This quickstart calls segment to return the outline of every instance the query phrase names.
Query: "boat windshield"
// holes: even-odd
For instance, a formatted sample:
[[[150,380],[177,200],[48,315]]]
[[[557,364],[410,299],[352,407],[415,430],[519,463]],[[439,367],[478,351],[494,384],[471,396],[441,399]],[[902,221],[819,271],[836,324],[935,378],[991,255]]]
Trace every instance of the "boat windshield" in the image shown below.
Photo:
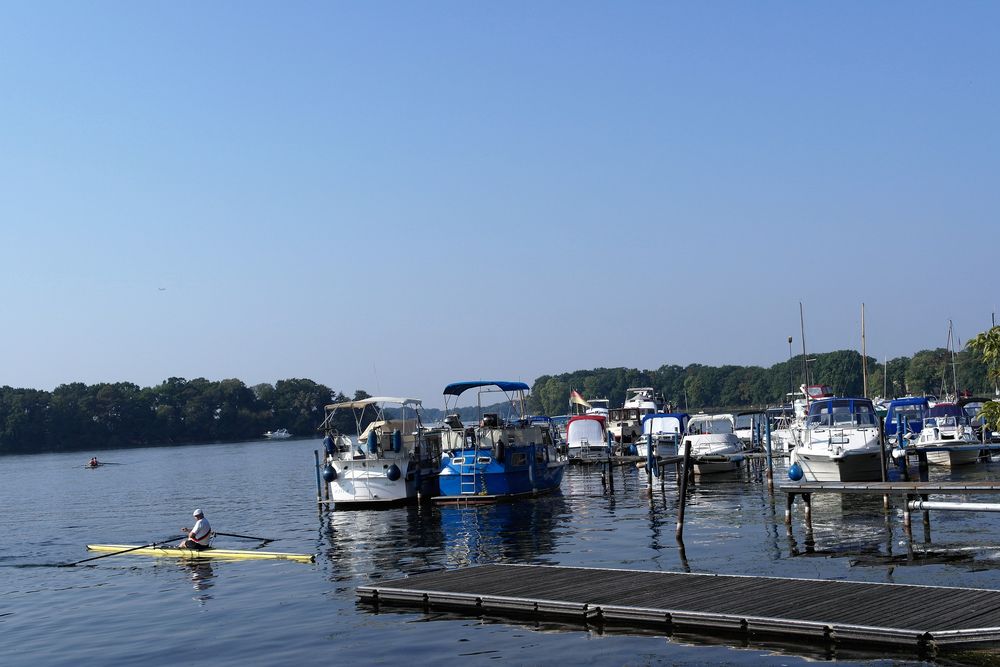
[[[752,429],[754,421],[760,425],[763,414],[756,413],[754,414],[745,414],[737,415],[735,421],[735,429],[739,430],[742,429]]]
[[[689,435],[718,434],[733,434],[733,423],[729,417],[723,416],[718,417],[705,418],[689,421],[688,430]]]
[[[955,416],[942,416],[940,417],[929,417],[925,419],[924,424],[926,427],[953,428],[957,426],[957,420]]]
[[[815,403],[809,407],[808,428],[835,426],[850,427],[866,427],[878,425],[878,418],[870,401],[851,399],[834,399]]]
[[[925,406],[920,404],[914,405],[903,405],[895,406],[893,410],[894,414],[891,419],[894,424],[898,419],[902,419],[910,423],[920,423],[925,416]]]

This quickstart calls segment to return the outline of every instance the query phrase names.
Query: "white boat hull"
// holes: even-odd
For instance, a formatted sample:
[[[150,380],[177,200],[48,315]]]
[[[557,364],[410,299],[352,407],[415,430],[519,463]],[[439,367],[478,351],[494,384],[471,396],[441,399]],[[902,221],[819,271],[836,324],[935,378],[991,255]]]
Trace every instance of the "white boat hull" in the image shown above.
[[[834,455],[822,452],[812,452],[800,448],[793,450],[793,460],[801,467],[803,474],[802,481],[832,482],[881,481],[880,450],[850,450],[840,455]]]
[[[365,505],[385,505],[400,504],[416,499],[418,490],[416,478],[412,472],[407,476],[407,462],[394,459],[366,459],[351,461],[337,461],[331,462],[338,477],[328,484],[331,499],[336,506]],[[389,467],[394,464],[400,468],[400,476],[394,481],[389,479],[386,474]]]
[[[676,441],[672,438],[654,439],[653,446],[653,455],[659,457],[666,457],[675,456],[679,453]],[[638,456],[644,457],[648,457],[648,445],[646,439],[640,437],[636,443],[636,451]]]
[[[691,457],[742,457],[743,451],[742,444],[734,433],[723,433],[721,434],[712,434],[690,435],[685,439],[691,441]],[[695,475],[705,475],[734,472],[739,469],[742,459],[734,460],[698,462],[693,466]]]
[[[960,451],[940,451],[927,453],[927,459],[929,464],[945,466],[949,466],[973,464],[977,462],[979,458],[979,450],[962,450]]]
[[[733,461],[726,461],[724,462],[701,463],[693,465],[693,471],[696,476],[701,476],[715,474],[736,472],[739,468],[740,463]]]

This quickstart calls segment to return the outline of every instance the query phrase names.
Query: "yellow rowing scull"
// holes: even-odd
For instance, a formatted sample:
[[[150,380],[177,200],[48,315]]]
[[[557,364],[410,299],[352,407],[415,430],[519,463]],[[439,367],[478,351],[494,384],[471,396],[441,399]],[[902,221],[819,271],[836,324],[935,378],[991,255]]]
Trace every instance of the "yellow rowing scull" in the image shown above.
[[[315,556],[311,554],[304,554],[243,550],[231,550],[214,548],[203,550],[196,550],[171,547],[161,547],[157,546],[143,547],[132,545],[96,544],[87,546],[87,550],[101,552],[128,552],[126,554],[196,559],[205,558],[228,559],[258,559],[291,560],[299,562],[315,562]]]

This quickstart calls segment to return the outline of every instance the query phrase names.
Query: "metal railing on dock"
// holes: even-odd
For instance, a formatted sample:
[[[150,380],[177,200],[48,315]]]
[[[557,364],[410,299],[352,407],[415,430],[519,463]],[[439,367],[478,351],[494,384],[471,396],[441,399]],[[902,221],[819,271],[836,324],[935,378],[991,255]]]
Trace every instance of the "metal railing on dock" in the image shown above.
[[[1000,493],[1000,482],[992,481],[892,481],[887,482],[799,482],[780,485],[779,489],[786,494],[786,504],[785,523],[790,525],[795,496],[801,496],[805,506],[805,516],[807,524],[811,523],[811,498],[813,493],[825,493],[882,495],[887,498],[898,497],[902,502],[904,529],[909,530],[911,526],[911,511],[923,511],[924,525],[929,525],[929,510],[969,511],[1000,511],[994,503],[978,503],[928,502],[928,496],[932,494],[961,495],[991,494]]]

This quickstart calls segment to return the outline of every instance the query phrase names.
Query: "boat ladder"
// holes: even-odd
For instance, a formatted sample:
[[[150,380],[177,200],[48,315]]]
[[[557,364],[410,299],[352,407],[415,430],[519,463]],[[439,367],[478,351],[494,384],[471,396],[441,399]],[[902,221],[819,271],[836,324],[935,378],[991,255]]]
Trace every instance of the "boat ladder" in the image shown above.
[[[462,457],[462,463],[460,466],[460,495],[474,495],[478,493],[477,474],[477,459],[478,451],[475,451]]]

